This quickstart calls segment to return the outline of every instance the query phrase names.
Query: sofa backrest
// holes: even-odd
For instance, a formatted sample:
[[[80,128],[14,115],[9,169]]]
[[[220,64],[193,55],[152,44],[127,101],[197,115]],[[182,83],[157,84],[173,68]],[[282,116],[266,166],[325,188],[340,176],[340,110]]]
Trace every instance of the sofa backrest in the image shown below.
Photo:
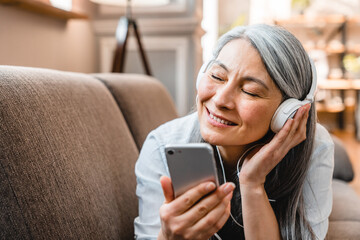
[[[0,239],[133,239],[133,221],[137,214],[137,200],[135,194],[136,183],[133,169],[138,155],[138,150],[121,112],[112,96],[103,83],[88,75],[40,69],[0,66]]]
[[[150,131],[162,124],[177,117],[177,114],[175,106],[169,94],[163,85],[157,80],[155,78],[144,75],[134,74],[124,74],[105,73],[93,75],[100,80],[103,81],[113,95],[123,114],[139,150],[140,150],[146,137]]]

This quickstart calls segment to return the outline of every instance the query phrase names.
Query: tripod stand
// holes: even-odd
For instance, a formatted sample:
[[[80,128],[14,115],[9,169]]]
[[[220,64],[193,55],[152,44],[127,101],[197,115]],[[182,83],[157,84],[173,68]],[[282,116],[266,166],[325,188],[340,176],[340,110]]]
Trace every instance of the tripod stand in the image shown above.
[[[144,49],[143,49],[141,41],[136,22],[131,16],[131,0],[127,0],[127,5],[126,16],[120,18],[117,28],[116,32],[116,36],[117,44],[113,64],[112,72],[117,72],[121,73],[124,71],[124,67],[126,51],[126,46],[129,34],[130,27],[134,27],[133,28],[137,42],[138,47],[143,65],[145,69],[145,73],[150,76],[152,75],[151,72]]]

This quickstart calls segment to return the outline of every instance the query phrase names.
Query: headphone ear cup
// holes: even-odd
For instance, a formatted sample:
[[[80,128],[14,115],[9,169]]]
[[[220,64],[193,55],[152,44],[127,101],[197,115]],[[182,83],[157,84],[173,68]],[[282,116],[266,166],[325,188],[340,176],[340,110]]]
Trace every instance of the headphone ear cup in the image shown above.
[[[302,106],[307,104],[309,102],[307,101],[301,101],[297,99],[293,98],[291,98],[286,100],[282,103],[280,105],[275,112],[272,118],[270,126],[271,130],[275,133],[279,132],[281,129],[285,124],[287,120],[293,118],[293,117],[298,109]]]
[[[196,80],[196,89],[197,91],[201,80],[203,77],[205,72],[208,65],[208,62],[205,62],[200,69]]]

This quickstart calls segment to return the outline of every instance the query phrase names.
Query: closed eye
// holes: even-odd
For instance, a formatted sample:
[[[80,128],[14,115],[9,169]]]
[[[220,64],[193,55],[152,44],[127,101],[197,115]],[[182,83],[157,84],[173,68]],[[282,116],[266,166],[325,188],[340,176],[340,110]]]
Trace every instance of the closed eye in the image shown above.
[[[215,75],[212,74],[211,77],[216,80],[220,81],[224,81],[224,80],[220,78]]]
[[[248,95],[254,97],[259,97],[259,95],[246,91],[243,89],[242,88],[242,92],[243,92]]]

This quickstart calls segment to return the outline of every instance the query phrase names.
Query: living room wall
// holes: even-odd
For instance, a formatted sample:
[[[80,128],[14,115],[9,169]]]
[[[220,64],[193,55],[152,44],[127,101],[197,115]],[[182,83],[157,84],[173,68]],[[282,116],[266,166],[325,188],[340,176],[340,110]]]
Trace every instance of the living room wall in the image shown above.
[[[11,65],[48,68],[69,71],[90,73],[91,72],[96,72],[96,46],[92,26],[90,20],[62,20],[19,9],[12,6],[0,5],[0,65]],[[73,9],[91,16],[95,6],[87,0],[73,0]]]

